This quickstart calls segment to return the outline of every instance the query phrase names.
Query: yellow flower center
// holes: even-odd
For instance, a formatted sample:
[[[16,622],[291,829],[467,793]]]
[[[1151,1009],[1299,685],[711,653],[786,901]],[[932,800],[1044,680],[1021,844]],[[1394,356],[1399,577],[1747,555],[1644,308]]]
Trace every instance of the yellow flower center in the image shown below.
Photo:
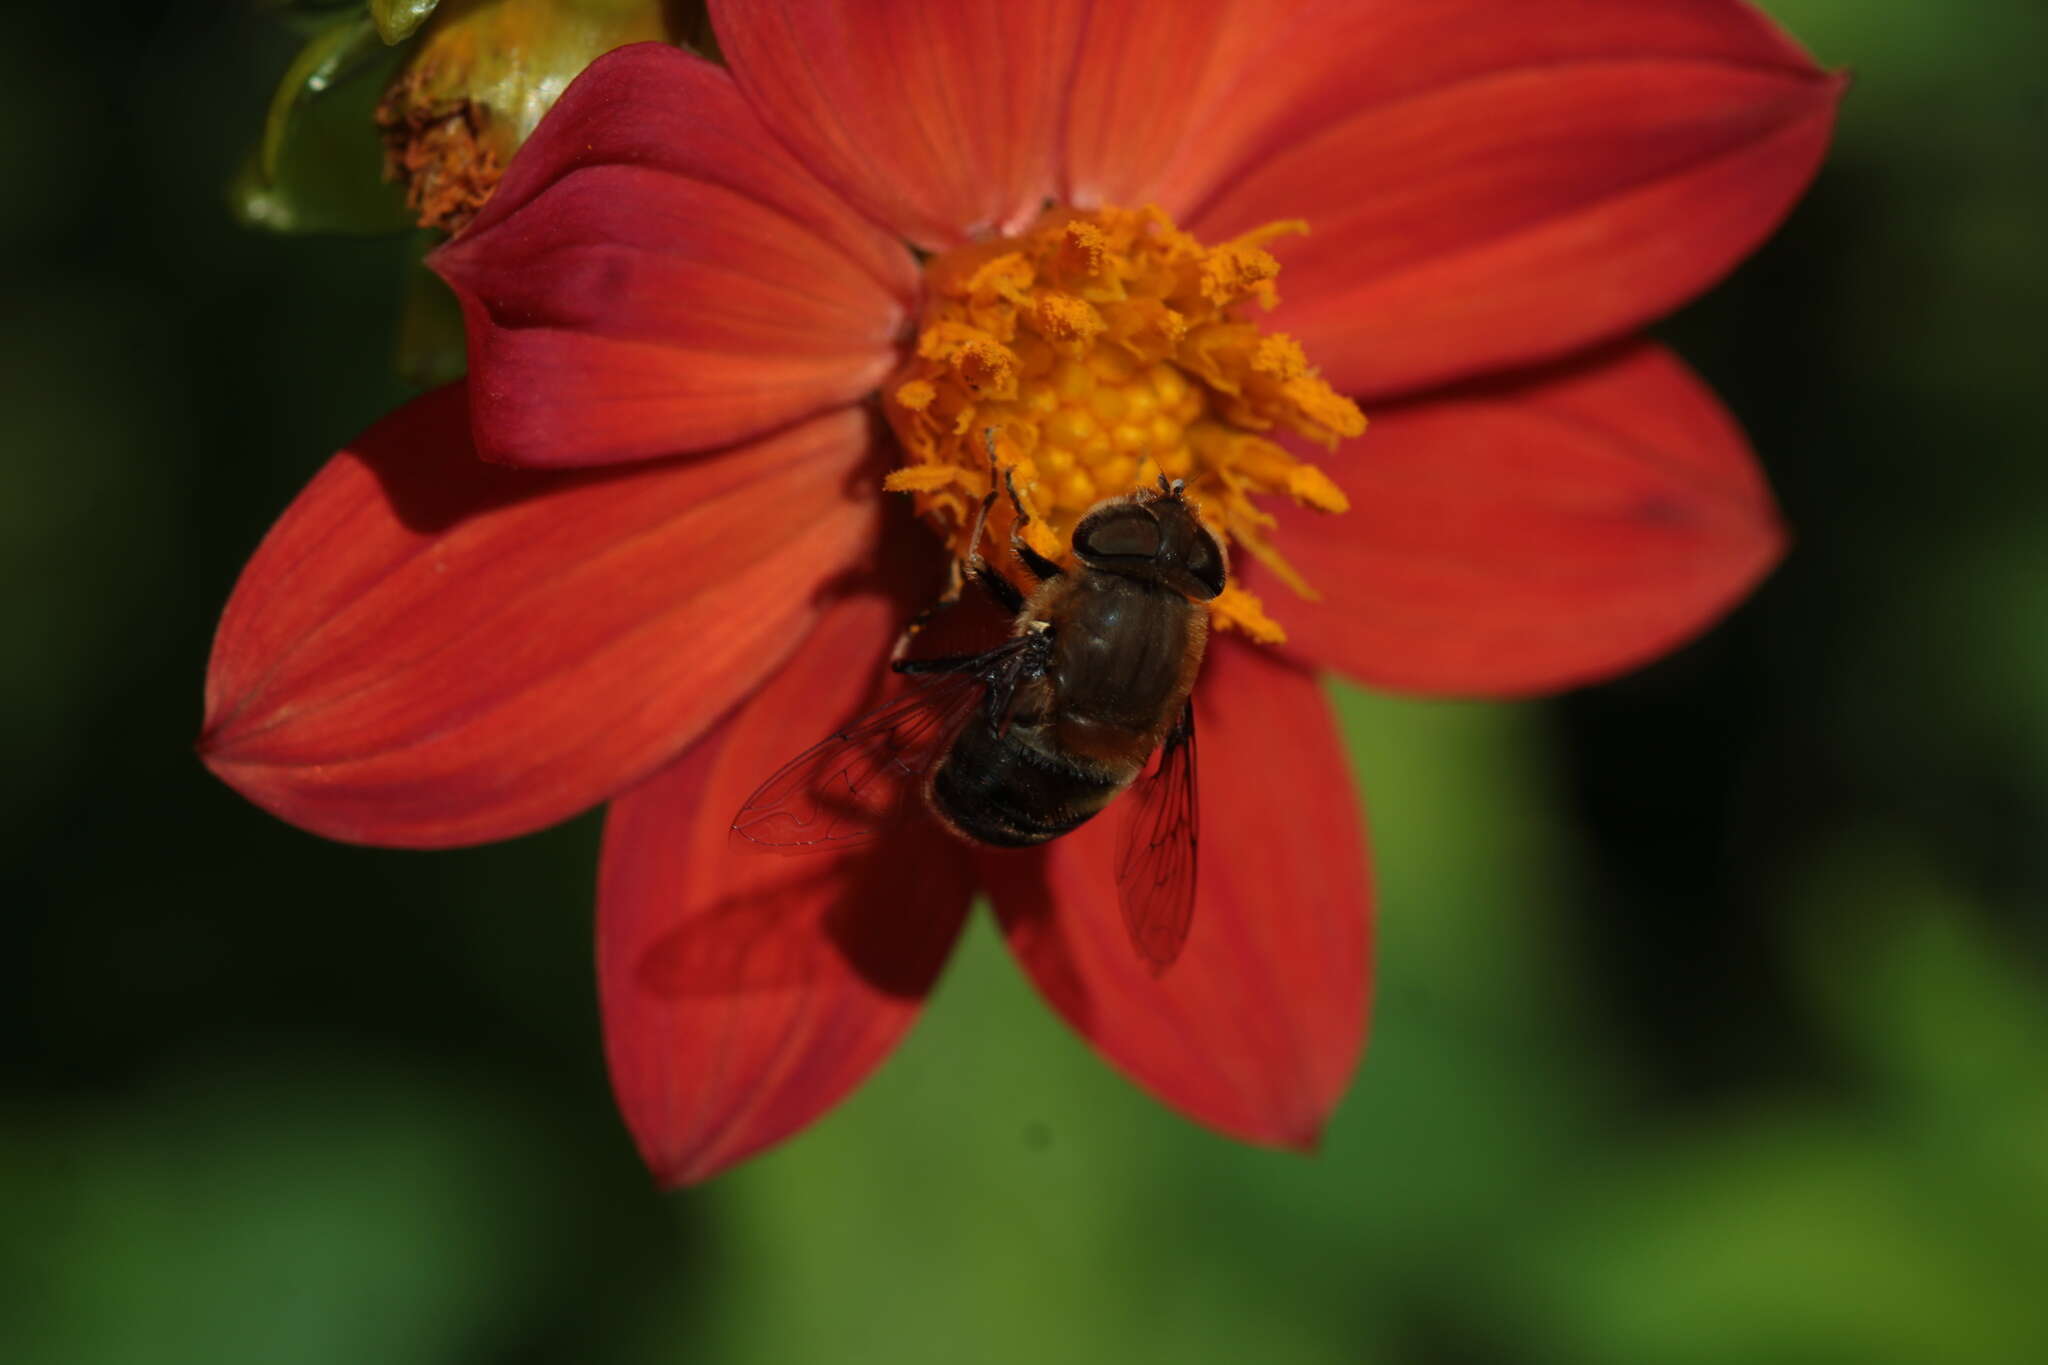
[[[1315,594],[1270,543],[1273,518],[1254,503],[1254,495],[1280,493],[1325,513],[1345,511],[1346,498],[1320,469],[1297,460],[1267,434],[1282,428],[1329,448],[1365,429],[1361,411],[1322,380],[1290,336],[1264,333],[1244,312],[1275,305],[1278,264],[1261,243],[1307,229],[1301,222],[1277,222],[1215,247],[1204,246],[1151,207],[1050,212],[1022,235],[956,249],[927,263],[923,324],[912,357],[883,391],[883,405],[906,456],[884,486],[914,495],[919,511],[963,557],[976,509],[990,486],[990,440],[1032,520],[1025,538],[1048,559],[1064,557],[1075,522],[1097,501],[1151,486],[1161,476],[1184,480],[1206,523],[1306,597]],[[1259,602],[1233,581],[1211,606],[1215,621],[1272,644],[1285,636]],[[989,537],[1002,545],[1012,516],[1001,498],[990,516]]]

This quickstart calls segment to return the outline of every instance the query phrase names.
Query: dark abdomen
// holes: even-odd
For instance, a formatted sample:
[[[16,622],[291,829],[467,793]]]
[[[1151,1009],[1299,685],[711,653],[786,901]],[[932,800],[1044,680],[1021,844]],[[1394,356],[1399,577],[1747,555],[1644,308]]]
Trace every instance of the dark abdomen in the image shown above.
[[[1101,810],[1126,783],[1084,772],[1045,753],[1028,741],[1031,728],[1014,725],[1007,736],[998,736],[979,716],[964,729],[947,756],[934,771],[929,795],[936,812],[962,835],[981,843],[1002,847],[1024,847],[1043,843],[1074,828]]]

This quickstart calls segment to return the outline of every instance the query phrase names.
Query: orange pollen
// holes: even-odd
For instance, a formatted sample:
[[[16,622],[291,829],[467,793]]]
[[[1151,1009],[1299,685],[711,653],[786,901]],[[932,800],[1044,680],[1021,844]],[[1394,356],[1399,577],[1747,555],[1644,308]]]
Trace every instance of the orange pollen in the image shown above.
[[[960,248],[928,262],[923,325],[910,358],[883,390],[883,406],[904,450],[904,462],[884,486],[908,493],[958,556],[965,556],[976,509],[990,487],[990,444],[1032,518],[1025,537],[1039,553],[1061,560],[1077,519],[1100,500],[1152,486],[1160,476],[1184,480],[1206,523],[1305,598],[1316,595],[1270,543],[1273,519],[1253,498],[1276,493],[1325,513],[1346,511],[1346,497],[1318,467],[1298,460],[1268,434],[1286,430],[1329,449],[1365,430],[1363,414],[1321,378],[1292,337],[1263,331],[1245,313],[1274,306],[1279,263],[1262,245],[1270,239],[1307,231],[1301,222],[1279,222],[1210,248],[1181,230],[1159,209],[1053,210],[1019,236]],[[1234,580],[1210,607],[1215,622],[1270,644],[1285,633]],[[990,515],[985,546],[1005,543],[1014,516],[1000,497]]]

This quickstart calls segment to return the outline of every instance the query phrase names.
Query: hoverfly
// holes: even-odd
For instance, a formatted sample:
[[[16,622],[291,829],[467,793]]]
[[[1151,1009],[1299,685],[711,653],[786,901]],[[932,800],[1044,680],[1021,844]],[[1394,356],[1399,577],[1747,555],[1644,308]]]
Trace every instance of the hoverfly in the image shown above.
[[[1071,535],[1076,568],[1064,569],[1032,548],[1021,534],[1030,521],[1006,469],[1000,473],[990,432],[991,485],[971,532],[965,572],[1015,619],[1010,638],[984,652],[917,659],[901,657],[919,625],[959,596],[960,581],[906,629],[890,666],[913,680],[909,690],[818,743],[778,770],[744,803],[732,824],[736,844],[790,852],[825,852],[867,844],[905,812],[915,792],[941,824],[967,842],[1000,849],[1039,845],[1079,827],[1130,787],[1113,867],[1132,945],[1156,973],[1173,963],[1186,940],[1195,900],[1198,823],[1192,690],[1206,647],[1209,602],[1224,590],[1227,573],[1223,544],[1199,519],[1178,481],[1103,501],[1082,516]],[[1000,481],[1015,513],[1010,550],[1036,582],[1027,595],[982,558],[978,548]]]

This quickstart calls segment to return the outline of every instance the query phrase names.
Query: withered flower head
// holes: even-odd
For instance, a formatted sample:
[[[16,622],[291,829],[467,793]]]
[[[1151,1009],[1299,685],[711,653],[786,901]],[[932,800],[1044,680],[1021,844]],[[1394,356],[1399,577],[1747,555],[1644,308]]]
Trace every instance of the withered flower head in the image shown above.
[[[454,231],[467,224],[495,188],[506,164],[567,85],[593,59],[614,48],[637,41],[679,39],[681,7],[655,0],[442,0],[414,38],[414,50],[375,111],[386,149],[385,174],[405,185],[407,205],[421,226]]]

